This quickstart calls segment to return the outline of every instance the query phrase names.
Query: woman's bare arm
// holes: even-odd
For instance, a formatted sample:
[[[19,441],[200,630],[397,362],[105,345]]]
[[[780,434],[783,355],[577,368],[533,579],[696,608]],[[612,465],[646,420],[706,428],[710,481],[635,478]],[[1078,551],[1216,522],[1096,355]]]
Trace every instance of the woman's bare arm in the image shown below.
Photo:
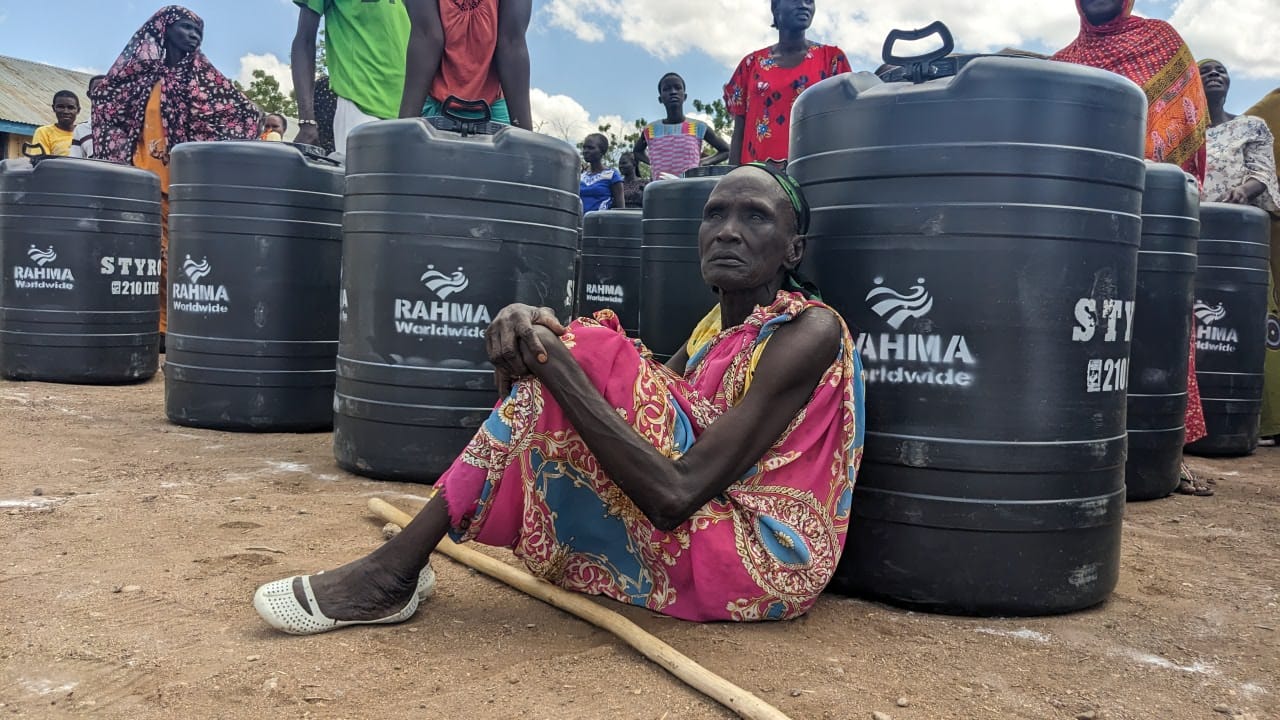
[[[741,164],[742,151],[745,138],[746,124],[745,116],[739,115],[734,117],[734,126],[733,133],[730,145],[730,152],[727,164],[735,166]]]
[[[399,117],[410,118],[421,116],[425,102],[440,65],[444,48],[444,33],[436,0],[403,0],[411,21],[411,29],[406,54],[406,72]]]
[[[524,364],[550,391],[610,477],[660,530],[669,531],[687,520],[692,514],[743,476],[775,442],[808,401],[839,349],[841,328],[838,319],[828,310],[809,310],[776,331],[762,355],[751,387],[742,400],[707,428],[683,457],[671,461],[640,436],[600,394],[554,331],[539,325],[532,330],[539,343],[520,342]],[[540,351],[548,361],[537,362]]]

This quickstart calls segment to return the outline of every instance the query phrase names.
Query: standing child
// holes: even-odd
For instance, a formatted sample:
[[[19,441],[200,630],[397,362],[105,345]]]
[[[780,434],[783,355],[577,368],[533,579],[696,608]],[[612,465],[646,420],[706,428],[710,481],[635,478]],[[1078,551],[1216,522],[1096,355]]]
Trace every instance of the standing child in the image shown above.
[[[278,142],[283,141],[284,135],[287,131],[288,125],[287,119],[282,115],[278,113],[270,113],[265,116],[263,125],[263,129],[259,139],[265,141],[274,141]]]
[[[626,209],[642,209],[644,189],[649,181],[638,176],[638,166],[633,152],[629,151],[621,154],[618,164],[618,169],[623,178],[623,198]]]
[[[67,90],[57,91],[53,98],[52,109],[56,119],[55,124],[38,127],[33,136],[33,143],[41,146],[45,154],[61,156],[68,156],[73,142],[77,116],[80,111],[80,105],[76,94]]]
[[[615,169],[606,167],[603,162],[609,150],[609,140],[601,133],[593,133],[586,137],[582,145],[582,157],[587,167],[582,173],[580,179],[580,194],[584,213],[600,210],[622,209],[626,207],[623,195],[623,176]]]
[[[657,180],[669,176],[679,177],[690,168],[724,162],[728,158],[729,146],[711,127],[702,121],[687,119],[684,113],[684,104],[687,97],[683,78],[674,72],[665,74],[659,81],[659,101],[666,109],[666,119],[647,124],[633,148],[636,161],[650,164],[652,180]],[[705,159],[702,158],[702,145],[704,141],[711,145],[718,153]]]
[[[73,133],[73,140],[69,152],[69,157],[86,158],[94,158],[91,118],[77,124]],[[88,92],[91,97],[96,87],[107,77],[104,75],[96,75],[88,81]]]

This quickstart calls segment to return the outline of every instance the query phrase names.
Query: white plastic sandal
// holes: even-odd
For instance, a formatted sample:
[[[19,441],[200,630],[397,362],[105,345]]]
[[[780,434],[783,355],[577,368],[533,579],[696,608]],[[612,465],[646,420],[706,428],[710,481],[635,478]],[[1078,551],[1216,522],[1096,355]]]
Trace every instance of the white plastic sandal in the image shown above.
[[[308,635],[317,634],[352,625],[393,624],[402,622],[413,616],[421,603],[434,592],[436,581],[435,574],[429,563],[421,570],[415,592],[401,610],[381,619],[362,621],[342,621],[329,618],[320,611],[309,581],[310,576],[294,576],[267,583],[259,587],[255,593],[253,601],[254,608],[263,619],[275,629],[294,635]],[[304,607],[298,602],[293,590],[293,582],[300,577],[308,607]]]

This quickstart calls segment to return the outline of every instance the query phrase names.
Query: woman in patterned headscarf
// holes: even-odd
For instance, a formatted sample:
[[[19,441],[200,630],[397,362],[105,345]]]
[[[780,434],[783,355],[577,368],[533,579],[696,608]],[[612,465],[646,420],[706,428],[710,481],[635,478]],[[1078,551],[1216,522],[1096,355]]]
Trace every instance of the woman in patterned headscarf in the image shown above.
[[[511,548],[532,572],[564,588],[610,598],[690,621],[786,620],[806,613],[835,572],[844,545],[864,436],[862,372],[853,337],[839,316],[819,300],[794,270],[802,261],[810,212],[797,182],[765,166],[741,167],[721,178],[706,204],[698,234],[701,276],[719,300],[684,348],[662,366],[640,342],[627,337],[609,309],[562,327],[551,310],[513,304],[500,311],[485,333],[501,399],[468,446],[436,483],[437,493],[405,531],[363,559],[322,574],[284,578],[259,587],[253,605],[269,625],[289,633],[311,634],[359,623],[395,623],[411,617],[435,584],[428,558],[446,532],[456,539]]]
[[[1081,19],[1081,30],[1075,41],[1054,55],[1052,59],[1104,69],[1126,77],[1144,90],[1148,100],[1148,124],[1146,138],[1146,158],[1179,165],[1203,185],[1206,174],[1206,138],[1210,120],[1207,102],[1197,66],[1189,48],[1173,27],[1160,20],[1135,17],[1133,13],[1134,0],[1075,0]],[[1185,440],[1188,444],[1205,436],[1206,429],[1195,370],[1194,332],[1192,333],[1188,377],[1188,399]],[[1184,464],[1180,493],[1212,494],[1210,489],[1198,481]]]
[[[203,36],[203,21],[189,9],[170,5],[156,12],[133,36],[102,82],[91,92],[95,157],[135,166],[158,174],[162,191],[162,259],[160,332],[166,330],[167,230],[170,150],[182,142],[258,138],[261,111],[215,68],[199,49]]]
[[[1126,77],[1144,89],[1149,102],[1146,156],[1152,160],[1180,165],[1202,183],[1205,176],[1205,144],[1209,120],[1207,102],[1193,55],[1179,34],[1167,22],[1133,16],[1134,0],[1075,0],[1081,19],[1081,30],[1075,41],[1054,55],[1052,59],[1100,68]]]

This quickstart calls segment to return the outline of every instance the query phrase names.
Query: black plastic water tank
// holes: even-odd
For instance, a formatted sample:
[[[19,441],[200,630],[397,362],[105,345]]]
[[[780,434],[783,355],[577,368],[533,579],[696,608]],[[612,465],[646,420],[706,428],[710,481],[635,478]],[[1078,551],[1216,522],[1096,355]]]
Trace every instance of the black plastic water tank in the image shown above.
[[[625,330],[632,336],[638,336],[642,215],[640,210],[605,210],[585,214],[583,221],[577,288],[577,315],[589,316],[598,310],[609,309],[615,312]]]
[[[337,345],[343,175],[340,165],[319,155],[319,148],[253,141],[186,143],[173,149],[170,186],[169,305],[165,367],[165,403],[167,418],[180,425],[244,431],[312,431],[330,428]]]
[[[91,384],[138,382],[154,376],[158,366],[160,254],[160,188],[156,175],[137,169],[103,162],[61,158],[43,158],[32,164],[27,158],[0,162],[0,265],[4,270],[0,288],[0,375],[9,379]]]
[[[1171,163],[1148,163],[1143,201],[1142,242],[1138,257],[1137,291],[1129,377],[1127,412],[1128,454],[1125,470],[1127,500],[1148,500],[1166,497],[1177,488],[1185,434],[1191,309],[1196,271],[1199,234],[1199,190],[1195,178]]]
[[[578,157],[571,146],[546,136],[500,125],[463,123],[450,118],[391,120],[360,126],[348,140],[342,311],[335,409],[334,455],[341,467],[374,478],[431,482],[446,470],[490,412],[497,398],[483,333],[498,310],[513,302],[550,307],[563,319],[571,313],[579,226]]]
[[[831,587],[918,608],[967,614],[1044,615],[1086,607],[1103,601],[1117,583],[1124,502],[1125,406],[1144,170],[1145,96],[1120,76],[1089,68],[1014,57],[944,57],[952,46],[947,32],[943,50],[923,59],[884,57],[900,68],[887,84],[866,73],[842,75],[817,84],[799,96],[793,115],[789,171],[802,183],[813,212],[807,267],[830,301],[856,329],[868,380],[865,455],[855,495],[845,555]],[[894,32],[894,38],[929,34]]]
[[[1207,437],[1187,446],[1188,453],[1211,456],[1240,456],[1252,453],[1257,447],[1263,388],[1268,297],[1270,220],[1266,212],[1250,206],[1206,203],[1201,206],[1201,232],[1195,290],[1196,374],[1205,416]]]
[[[705,204],[720,177],[732,170],[732,166],[719,165],[692,168],[680,179],[653,181],[644,190],[639,327],[640,336],[659,362],[664,362],[678,351],[696,325],[719,300],[702,279],[698,250],[698,234]]]

